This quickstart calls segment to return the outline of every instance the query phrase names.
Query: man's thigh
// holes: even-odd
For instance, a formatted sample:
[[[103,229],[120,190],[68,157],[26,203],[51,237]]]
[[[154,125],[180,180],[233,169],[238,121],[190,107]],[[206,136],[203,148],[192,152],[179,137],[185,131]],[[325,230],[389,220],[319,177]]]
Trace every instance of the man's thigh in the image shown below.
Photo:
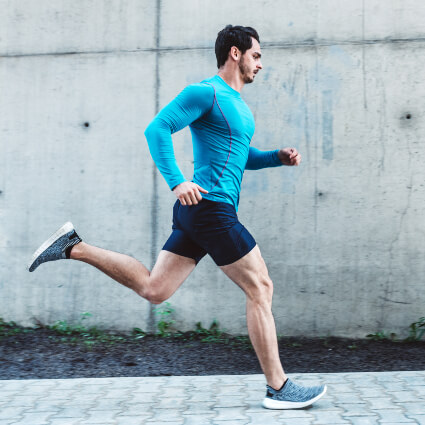
[[[179,255],[165,250],[161,250],[154,266],[150,274],[150,278],[155,288],[155,292],[162,294],[165,298],[169,298],[181,285],[193,270],[196,266],[196,261],[192,258]]]
[[[231,264],[220,267],[223,272],[245,292],[249,291],[254,285],[258,285],[261,281],[268,278],[268,271],[258,245],[256,245],[248,254]]]

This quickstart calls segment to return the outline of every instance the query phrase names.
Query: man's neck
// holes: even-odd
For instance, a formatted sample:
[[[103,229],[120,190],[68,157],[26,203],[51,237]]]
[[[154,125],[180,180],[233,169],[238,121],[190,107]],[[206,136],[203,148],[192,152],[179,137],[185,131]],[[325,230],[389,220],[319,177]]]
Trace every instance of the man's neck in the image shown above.
[[[232,88],[240,93],[245,84],[238,74],[233,73],[235,72],[230,72],[224,69],[222,69],[218,71],[218,75]]]

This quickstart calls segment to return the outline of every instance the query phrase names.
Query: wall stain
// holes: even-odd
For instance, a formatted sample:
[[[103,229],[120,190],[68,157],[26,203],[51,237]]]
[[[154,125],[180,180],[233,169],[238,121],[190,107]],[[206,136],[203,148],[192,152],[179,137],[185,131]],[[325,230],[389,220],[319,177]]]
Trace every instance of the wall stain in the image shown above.
[[[324,90],[322,93],[322,158],[326,160],[333,160],[333,115],[332,94],[332,90]]]

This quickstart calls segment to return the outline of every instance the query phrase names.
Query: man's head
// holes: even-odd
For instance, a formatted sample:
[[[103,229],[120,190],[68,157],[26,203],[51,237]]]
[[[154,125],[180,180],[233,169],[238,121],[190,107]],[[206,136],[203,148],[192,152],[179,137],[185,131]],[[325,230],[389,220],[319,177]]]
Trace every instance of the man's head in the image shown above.
[[[261,55],[259,40],[259,36],[257,32],[254,28],[250,27],[237,26],[227,25],[224,29],[219,32],[215,44],[215,50],[217,61],[217,66],[220,70],[226,63],[228,59],[238,63],[239,70],[243,79],[244,83],[249,83],[253,82],[255,75],[262,66],[260,61]]]

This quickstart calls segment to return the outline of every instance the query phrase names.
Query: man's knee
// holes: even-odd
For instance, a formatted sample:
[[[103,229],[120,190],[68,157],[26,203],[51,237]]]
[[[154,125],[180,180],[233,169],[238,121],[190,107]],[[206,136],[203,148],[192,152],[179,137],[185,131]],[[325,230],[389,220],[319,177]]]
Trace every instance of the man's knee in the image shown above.
[[[158,280],[150,279],[148,284],[143,288],[143,292],[138,294],[153,304],[160,304],[168,299],[170,295],[168,293],[163,287]]]
[[[258,278],[253,285],[251,289],[247,294],[250,299],[255,302],[263,304],[264,303],[271,304],[272,300],[273,292],[273,283],[268,275],[263,275]]]

